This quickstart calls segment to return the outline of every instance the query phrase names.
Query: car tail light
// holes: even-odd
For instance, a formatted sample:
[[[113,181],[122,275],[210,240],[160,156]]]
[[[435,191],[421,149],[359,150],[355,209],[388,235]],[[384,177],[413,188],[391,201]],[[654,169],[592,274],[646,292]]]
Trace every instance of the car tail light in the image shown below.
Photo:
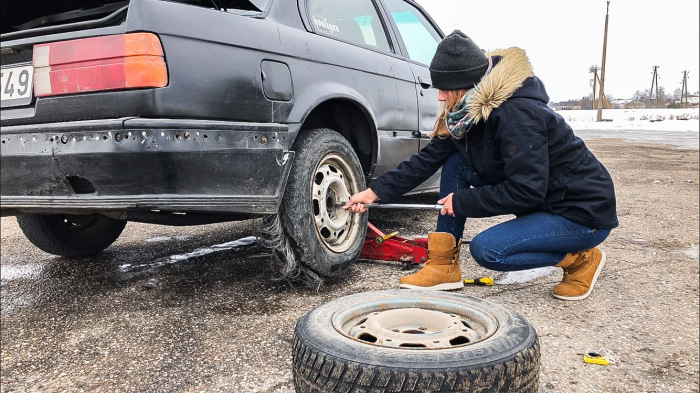
[[[157,36],[151,33],[131,33],[127,34],[96,37],[35,45],[33,58],[34,74],[34,94],[40,97],[94,91],[137,88],[164,87],[168,84],[167,70],[161,45]]]

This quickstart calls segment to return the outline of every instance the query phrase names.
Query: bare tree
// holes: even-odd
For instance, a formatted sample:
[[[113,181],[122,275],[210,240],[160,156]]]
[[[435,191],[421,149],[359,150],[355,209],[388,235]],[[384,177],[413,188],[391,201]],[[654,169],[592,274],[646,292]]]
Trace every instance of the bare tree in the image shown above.
[[[676,88],[678,89],[675,89],[671,98],[674,101],[680,101],[681,97],[681,88]]]
[[[647,102],[649,97],[649,90],[647,89],[642,91],[638,90],[635,92],[632,98],[633,100],[638,101]]]

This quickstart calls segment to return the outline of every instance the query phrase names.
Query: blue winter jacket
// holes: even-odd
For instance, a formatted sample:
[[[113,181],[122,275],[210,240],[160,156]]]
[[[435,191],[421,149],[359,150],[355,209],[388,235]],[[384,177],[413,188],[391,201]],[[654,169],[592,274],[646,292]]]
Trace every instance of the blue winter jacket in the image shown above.
[[[384,203],[409,191],[436,173],[450,155],[459,152],[468,159],[485,186],[455,191],[452,201],[455,215],[467,217],[485,217],[508,214],[520,216],[535,212],[546,212],[558,214],[576,223],[592,228],[615,228],[618,224],[614,186],[610,174],[572,130],[562,117],[547,106],[549,98],[541,81],[535,77],[523,51],[515,47],[490,54],[502,56],[500,63],[478,84],[475,96],[479,104],[473,109],[478,122],[462,139],[436,137],[420,151],[394,169],[372,181],[370,187]]]

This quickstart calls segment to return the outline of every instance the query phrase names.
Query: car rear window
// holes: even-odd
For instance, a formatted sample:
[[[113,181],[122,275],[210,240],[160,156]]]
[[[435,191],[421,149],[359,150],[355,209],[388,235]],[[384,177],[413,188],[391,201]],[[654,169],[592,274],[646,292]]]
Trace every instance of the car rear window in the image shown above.
[[[3,34],[40,28],[54,27],[73,23],[97,20],[113,13],[128,5],[129,1],[121,0],[77,1],[58,0],[52,1],[31,0],[19,1],[3,1],[1,11],[2,16],[1,33]]]
[[[220,3],[227,12],[234,13],[241,15],[252,16],[259,15],[265,11],[272,0],[228,0],[226,1],[222,0],[218,0],[217,3]]]
[[[356,0],[348,1],[326,0],[308,0],[309,19],[314,28],[316,33],[337,38],[352,43],[375,48],[389,53],[391,49],[383,23],[372,0]]]
[[[256,16],[265,12],[272,0],[164,0],[167,1],[185,3],[202,7],[218,9],[227,12],[247,16]]]

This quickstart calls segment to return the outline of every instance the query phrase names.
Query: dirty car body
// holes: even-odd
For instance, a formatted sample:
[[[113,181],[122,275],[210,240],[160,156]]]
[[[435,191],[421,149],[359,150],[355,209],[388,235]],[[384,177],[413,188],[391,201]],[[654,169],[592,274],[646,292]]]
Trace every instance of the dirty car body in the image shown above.
[[[34,222],[20,227],[39,248],[61,255],[80,256],[63,250],[62,242],[74,242],[52,235],[46,248],[46,233],[33,238],[31,233],[64,231],[44,221],[57,218],[71,229],[89,229],[90,236],[96,234],[95,216],[105,225],[135,221],[174,225],[187,225],[254,218],[284,211],[285,192],[291,187],[302,187],[319,195],[308,195],[308,223],[328,252],[352,255],[363,232],[348,230],[363,223],[331,210],[331,199],[342,199],[411,155],[428,142],[437,109],[436,90],[431,88],[427,65],[443,34],[426,13],[411,0],[360,0],[340,3],[329,0],[204,0],[58,1],[47,4],[37,1],[14,2],[2,0],[2,31],[1,188],[0,204],[2,215]],[[330,150],[308,173],[289,177],[298,161],[297,145],[318,149],[305,135],[319,129],[350,151],[334,156]],[[415,190],[419,192],[436,188],[435,177]],[[341,174],[332,180],[312,181],[339,169]],[[106,243],[88,252],[100,251],[115,240],[103,239]],[[353,161],[360,167],[355,178],[351,173]],[[332,220],[339,221],[330,230],[323,225]],[[288,236],[295,237],[294,228],[287,227]],[[75,244],[92,241],[88,235]]]

